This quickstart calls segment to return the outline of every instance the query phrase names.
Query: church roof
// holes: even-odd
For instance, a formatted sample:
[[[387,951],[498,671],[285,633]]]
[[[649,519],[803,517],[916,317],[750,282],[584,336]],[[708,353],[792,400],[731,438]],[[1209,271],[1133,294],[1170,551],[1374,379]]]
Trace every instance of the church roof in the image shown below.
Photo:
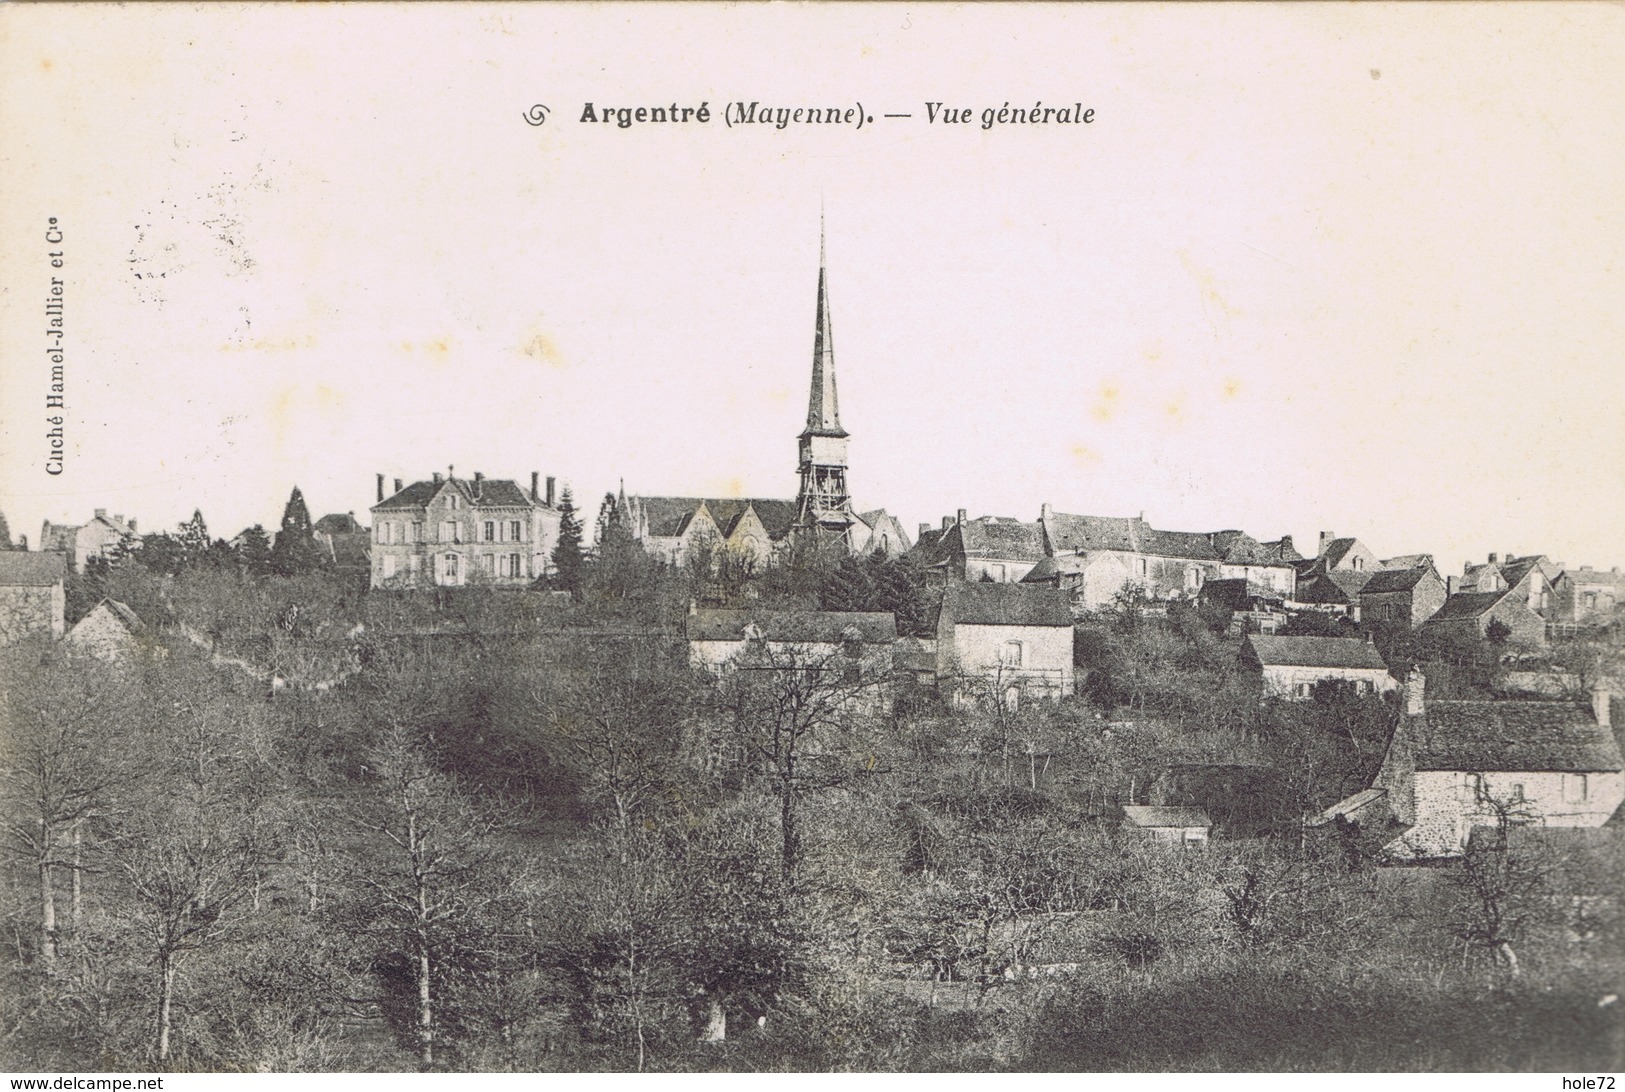
[[[842,437],[849,435],[842,429],[839,419],[830,311],[827,294],[827,282],[824,252],[823,227],[820,223],[820,256],[816,306],[814,354],[807,422],[803,435]]]
[[[753,498],[719,498],[636,496],[628,500],[646,521],[648,535],[656,537],[678,537],[685,533],[702,503],[724,537],[730,534],[747,509],[753,509],[771,537],[776,539],[788,534],[797,514],[797,503],[792,500]]]

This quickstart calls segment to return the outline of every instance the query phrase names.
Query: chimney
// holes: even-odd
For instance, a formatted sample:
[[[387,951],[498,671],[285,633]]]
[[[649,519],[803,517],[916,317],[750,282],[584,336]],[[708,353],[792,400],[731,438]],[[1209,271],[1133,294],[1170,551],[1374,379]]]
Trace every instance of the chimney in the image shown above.
[[[1041,521],[1049,521],[1052,516],[1052,508],[1049,502],[1043,502],[1041,505]]]
[[[930,532],[932,526],[928,523],[920,523],[918,526],[918,534],[917,538],[922,539]]]
[[[1412,666],[1403,683],[1403,713],[1408,716],[1421,716],[1425,711],[1425,675],[1419,666]]]
[[[957,509],[957,522],[960,524],[967,522],[967,509]]]
[[[403,488],[403,482],[401,478],[396,478],[393,480],[394,492],[397,493],[401,492]]]
[[[484,477],[483,472],[475,471],[472,479],[477,483],[483,482]]]
[[[385,499],[385,477],[383,473],[376,474],[376,482],[377,502],[380,503]]]
[[[1330,543],[1336,538],[1334,532],[1330,531],[1320,531],[1319,538],[1318,555],[1325,555]]]
[[[947,516],[943,516],[941,522],[941,530],[945,532],[951,527],[953,522],[951,518]]]
[[[1594,716],[1597,724],[1603,728],[1611,728],[1611,706],[1612,694],[1607,688],[1597,687],[1592,692],[1592,703]]]
[[[432,480],[434,484],[441,484],[443,479],[441,474],[437,471],[432,473]]]
[[[547,476],[545,480],[545,502],[548,507],[555,507],[555,477],[551,476]]]
[[[1282,535],[1280,541],[1280,545],[1283,552],[1294,551],[1294,543],[1291,535]]]
[[[539,481],[540,479],[539,472],[534,471],[531,473],[530,496],[533,501],[539,500]]]
[[[1498,564],[1498,554],[1495,552],[1490,552],[1487,556],[1488,563],[1492,565]]]
[[[124,524],[124,518],[123,514],[115,514],[113,518],[114,522],[118,524]]]
[[[106,508],[96,508],[94,511],[94,518],[101,519],[106,517]]]
[[[128,522],[128,527],[131,533],[135,533],[137,529],[137,523],[136,519],[132,518]]]

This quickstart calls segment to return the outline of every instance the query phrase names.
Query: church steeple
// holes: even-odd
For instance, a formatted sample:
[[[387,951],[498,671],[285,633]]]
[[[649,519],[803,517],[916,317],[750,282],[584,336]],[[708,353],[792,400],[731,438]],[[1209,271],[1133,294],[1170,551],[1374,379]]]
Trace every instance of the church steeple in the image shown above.
[[[844,437],[848,434],[841,427],[839,419],[830,311],[828,300],[823,219],[821,214],[820,231],[820,251],[816,309],[814,354],[809,404],[805,435]]]
[[[797,527],[848,542],[854,519],[847,482],[847,434],[839,421],[825,255],[823,219],[820,215],[820,250],[812,376],[806,427],[799,437],[799,480]]]

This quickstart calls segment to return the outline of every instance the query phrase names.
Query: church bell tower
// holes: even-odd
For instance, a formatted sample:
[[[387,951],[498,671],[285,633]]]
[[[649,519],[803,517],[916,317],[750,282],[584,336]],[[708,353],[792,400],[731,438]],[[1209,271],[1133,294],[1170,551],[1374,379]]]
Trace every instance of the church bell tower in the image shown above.
[[[855,522],[847,480],[847,435],[839,420],[830,314],[828,299],[822,216],[812,376],[806,427],[799,437],[799,484],[796,529],[804,533],[815,533],[819,539],[838,540],[850,546],[851,528]]]

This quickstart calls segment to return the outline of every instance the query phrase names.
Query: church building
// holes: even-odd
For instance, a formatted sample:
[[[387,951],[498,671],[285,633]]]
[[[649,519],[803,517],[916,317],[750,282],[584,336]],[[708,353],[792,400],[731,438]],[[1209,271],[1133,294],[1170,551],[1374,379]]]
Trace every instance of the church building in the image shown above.
[[[627,496],[623,489],[618,501],[618,517],[649,553],[680,567],[707,551],[724,550],[757,569],[771,566],[800,544],[832,544],[853,554],[901,555],[911,544],[900,522],[882,509],[858,512],[852,501],[848,481],[848,433],[840,426],[831,320],[821,228],[812,375],[806,426],[798,438],[798,495],[793,499]]]

